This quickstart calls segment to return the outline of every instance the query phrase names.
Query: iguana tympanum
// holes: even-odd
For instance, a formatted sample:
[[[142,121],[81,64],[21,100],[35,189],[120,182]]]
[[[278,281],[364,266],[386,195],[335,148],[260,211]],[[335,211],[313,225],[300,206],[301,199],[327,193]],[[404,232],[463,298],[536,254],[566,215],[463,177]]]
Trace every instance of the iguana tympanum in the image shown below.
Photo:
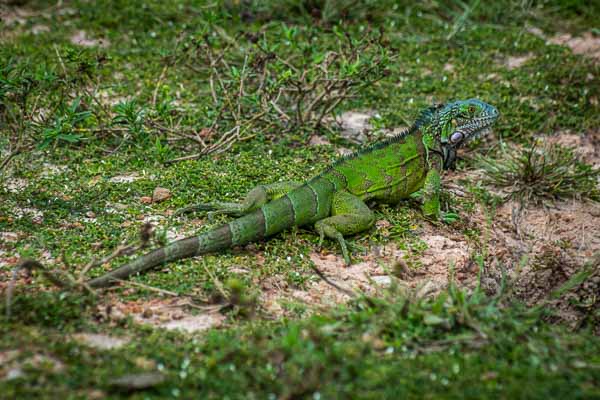
[[[423,111],[413,126],[401,134],[342,158],[316,176],[306,182],[279,182],[254,188],[240,204],[216,202],[197,206],[203,210],[223,213],[239,217],[228,223],[200,235],[179,240],[144,255],[88,283],[92,288],[110,285],[114,278],[123,279],[133,274],[171,261],[213,252],[254,241],[276,234],[293,226],[313,225],[322,242],[325,237],[336,240],[339,244],[346,263],[351,263],[344,237],[369,229],[376,219],[366,203],[376,202],[394,204],[418,192],[423,199],[422,210],[425,216],[435,219],[440,217],[440,172],[452,166],[455,160],[457,148],[469,140],[482,134],[493,124],[499,115],[495,107],[475,99],[433,106]]]

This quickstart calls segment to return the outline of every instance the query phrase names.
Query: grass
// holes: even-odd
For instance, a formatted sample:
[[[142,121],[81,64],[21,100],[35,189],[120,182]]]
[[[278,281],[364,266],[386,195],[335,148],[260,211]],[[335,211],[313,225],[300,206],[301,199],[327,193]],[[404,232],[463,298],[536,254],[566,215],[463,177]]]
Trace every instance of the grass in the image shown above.
[[[0,271],[3,289],[18,256],[38,258],[48,265],[77,273],[92,257],[108,255],[118,245],[136,238],[144,221],[152,221],[160,235],[167,238],[207,230],[224,220],[210,221],[202,214],[175,216],[173,211],[191,204],[213,200],[236,201],[256,184],[278,180],[303,180],[336,159],[336,147],[356,148],[336,128],[317,122],[324,109],[333,114],[348,110],[378,110],[377,127],[408,126],[420,110],[434,101],[478,97],[498,107],[503,115],[494,132],[504,141],[521,145],[529,143],[533,134],[569,129],[582,134],[600,126],[598,64],[563,47],[547,43],[526,28],[536,26],[549,37],[562,32],[580,33],[592,30],[600,12],[591,2],[448,2],[251,1],[205,2],[122,1],[25,2],[19,14],[6,5],[9,15],[25,16],[21,22],[0,21]],[[270,280],[301,291],[316,279],[309,255],[317,250],[315,234],[301,228],[242,249],[181,262],[134,278],[134,282],[214,302],[229,295],[226,327],[189,335],[141,327],[130,320],[105,318],[107,305],[156,299],[156,293],[122,287],[96,298],[54,289],[39,273],[22,279],[16,290],[11,319],[0,316],[0,357],[2,368],[24,367],[24,378],[0,381],[0,391],[7,398],[173,397],[288,398],[490,398],[592,398],[599,395],[599,340],[585,330],[573,333],[540,321],[548,309],[525,309],[507,297],[494,298],[453,288],[432,300],[416,300],[395,288],[377,298],[362,296],[346,306],[326,310],[290,300],[285,318],[274,321],[254,303]],[[535,182],[535,193],[557,197],[581,194],[592,198],[594,170],[573,162],[572,153],[558,148],[546,153],[518,153],[495,163],[497,182],[506,182],[505,170],[516,182]],[[391,223],[353,239],[358,245],[394,243],[409,252],[408,264],[417,267],[425,245],[415,232],[423,222],[414,206],[376,208],[377,218]],[[132,337],[125,349],[106,351],[90,348],[70,339],[70,334],[85,331]],[[160,371],[166,381],[145,391],[123,392],[111,385],[113,378],[141,371]],[[306,109],[297,120],[298,103],[313,103],[324,73],[349,87],[346,97]],[[140,201],[158,186],[168,188],[173,196],[165,202],[146,204]],[[280,108],[290,121],[259,95],[264,71],[266,92],[280,95]],[[81,29],[89,40],[103,39],[107,46],[82,47],[70,40]],[[476,205],[447,194],[449,207],[468,214]],[[528,59],[520,68],[506,69],[506,58],[527,55]],[[325,136],[334,146],[309,146],[311,135]],[[94,277],[125,260],[125,256],[89,272]],[[200,56],[224,54],[226,63],[212,65]],[[64,364],[63,372],[52,372],[52,358]],[[470,228],[465,234],[480,242],[480,230]],[[489,192],[481,193],[484,205],[497,201]],[[321,68],[332,53],[340,53],[338,61]],[[325,252],[337,253],[336,243],[326,242]],[[292,93],[293,87],[316,85],[314,89]],[[178,158],[201,154],[194,160],[168,162]],[[237,96],[242,81],[248,87],[241,97]],[[377,130],[368,137],[371,142],[382,136]],[[36,354],[46,356],[46,362],[34,362]]]
[[[546,397],[583,399],[598,396],[598,340],[583,333],[574,336],[558,328],[540,323],[540,309],[526,309],[514,304],[506,304],[502,297],[491,299],[480,292],[469,294],[452,286],[450,290],[435,300],[415,301],[393,291],[385,298],[361,298],[346,307],[299,321],[239,324],[237,328],[210,332],[200,337],[187,338],[183,335],[160,333],[142,329],[134,324],[113,327],[110,333],[134,335],[134,339],[122,349],[100,352],[64,338],[74,327],[95,330],[83,315],[65,314],[65,309],[77,309],[83,300],[78,296],[64,296],[61,305],[52,300],[43,307],[34,307],[45,297],[25,295],[18,300],[24,320],[35,324],[26,329],[19,324],[2,324],[4,343],[12,348],[25,348],[17,359],[24,360],[39,352],[66,363],[67,380],[62,374],[52,373],[51,365],[27,369],[28,379],[3,383],[3,393],[11,398],[37,396],[50,398],[67,395],[73,398],[84,398],[98,391],[116,397],[125,395],[111,381],[117,376],[156,368],[168,379],[133,398],[191,397],[228,398],[299,397],[422,398],[423,394],[434,397],[454,398],[509,397],[541,398]],[[60,334],[45,335],[49,327],[60,330]]]
[[[600,192],[598,186],[598,180],[600,176],[600,169],[594,168],[578,159],[572,149],[555,144],[538,145],[536,142],[533,146],[522,148],[510,147],[502,149],[503,159],[492,159],[479,156],[476,161],[485,172],[484,182],[502,188],[507,192],[505,197],[519,199],[523,201],[538,201],[544,199],[564,199],[571,198],[600,200]]]

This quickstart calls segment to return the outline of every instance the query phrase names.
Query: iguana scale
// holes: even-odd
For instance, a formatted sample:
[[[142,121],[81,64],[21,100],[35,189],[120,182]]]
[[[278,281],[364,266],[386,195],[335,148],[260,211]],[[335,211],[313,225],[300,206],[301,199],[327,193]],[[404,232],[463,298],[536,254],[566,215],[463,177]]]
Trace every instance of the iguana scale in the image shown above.
[[[295,226],[313,225],[322,242],[325,237],[336,240],[339,244],[346,263],[351,263],[344,237],[370,228],[375,222],[374,214],[365,203],[376,202],[394,204],[418,192],[423,199],[422,211],[429,218],[440,218],[440,200],[441,171],[453,165],[456,157],[456,149],[467,141],[484,133],[495,121],[499,114],[495,107],[476,99],[470,99],[433,106],[423,111],[413,126],[401,134],[342,158],[305,183],[297,182],[282,182],[259,186],[250,191],[241,203],[212,203],[199,205],[200,209],[232,215],[240,217],[200,235],[179,240],[144,255],[88,283],[92,288],[110,285],[114,278],[123,279],[133,274],[168,262],[221,250],[265,238]]]

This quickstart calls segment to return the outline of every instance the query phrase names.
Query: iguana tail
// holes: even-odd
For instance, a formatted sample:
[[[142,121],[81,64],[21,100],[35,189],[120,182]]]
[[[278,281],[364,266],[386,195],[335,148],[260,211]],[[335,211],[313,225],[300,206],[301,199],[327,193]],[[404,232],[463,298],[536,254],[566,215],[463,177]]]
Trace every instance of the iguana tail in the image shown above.
[[[288,194],[264,205],[259,209],[212,230],[193,237],[182,239],[150,252],[100,277],[90,280],[87,284],[93,288],[104,287],[114,283],[116,279],[125,279],[132,275],[168,262],[226,249],[238,245],[242,245],[278,233],[295,225],[302,225],[313,221],[323,215],[328,214],[327,199],[329,194],[327,190],[315,189],[305,185]]]

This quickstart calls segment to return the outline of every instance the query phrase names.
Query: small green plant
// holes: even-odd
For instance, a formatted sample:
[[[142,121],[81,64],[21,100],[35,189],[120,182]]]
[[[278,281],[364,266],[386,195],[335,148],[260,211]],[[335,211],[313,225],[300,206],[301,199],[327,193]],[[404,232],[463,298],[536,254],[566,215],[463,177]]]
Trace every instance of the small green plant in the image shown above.
[[[75,133],[77,128],[82,126],[88,121],[92,114],[91,111],[81,110],[80,105],[80,98],[77,98],[65,109],[63,114],[56,117],[52,125],[42,131],[42,139],[38,147],[42,150],[52,144],[56,144],[60,142],[65,142],[73,144],[80,142],[83,137],[82,135]]]
[[[506,192],[504,199],[515,198],[525,201],[547,199],[555,199],[574,198],[600,200],[600,191],[598,187],[598,179],[600,175],[600,169],[591,167],[578,159],[572,149],[555,144],[539,146],[535,143],[532,147],[520,148],[513,146],[508,146],[503,149],[503,157],[499,159],[488,159],[481,156],[477,157],[477,163],[485,172],[484,183],[504,188]]]
[[[138,105],[135,99],[131,100],[128,100],[121,102],[114,106],[114,110],[116,114],[112,123],[126,126],[130,134],[135,138],[141,138],[145,131],[144,125],[146,113],[146,109]]]

